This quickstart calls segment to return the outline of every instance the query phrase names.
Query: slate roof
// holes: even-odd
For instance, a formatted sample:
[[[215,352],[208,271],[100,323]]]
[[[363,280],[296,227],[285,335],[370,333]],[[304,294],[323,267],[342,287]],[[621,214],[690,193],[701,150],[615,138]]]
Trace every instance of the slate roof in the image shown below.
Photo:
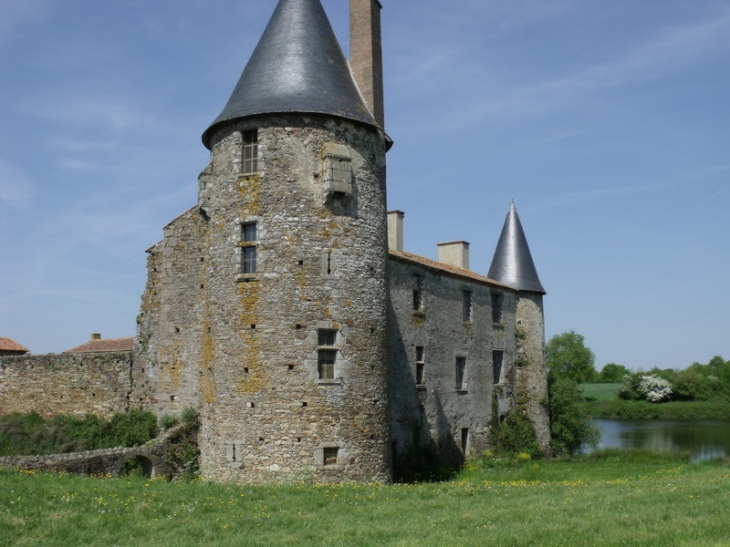
[[[412,263],[443,274],[447,274],[468,279],[501,288],[514,290],[514,288],[493,279],[478,274],[470,270],[463,269],[418,255],[403,251],[397,251],[390,249],[389,252],[390,257],[399,260]]]
[[[5,337],[0,337],[0,351],[14,352],[23,353],[27,353],[29,350],[17,342],[9,338]]]
[[[128,338],[107,339],[91,340],[81,345],[63,352],[64,354],[77,353],[96,353],[117,352],[132,351],[134,340],[133,336]]]
[[[489,277],[519,290],[546,294],[538,276],[521,223],[513,202],[508,214],[488,273]]]
[[[376,126],[374,118],[366,106],[353,78],[351,71],[322,6],[319,0],[280,0],[276,9],[223,111],[203,134],[202,141],[210,149],[210,138],[215,128],[223,123],[255,115],[281,113],[315,113],[332,115]]]

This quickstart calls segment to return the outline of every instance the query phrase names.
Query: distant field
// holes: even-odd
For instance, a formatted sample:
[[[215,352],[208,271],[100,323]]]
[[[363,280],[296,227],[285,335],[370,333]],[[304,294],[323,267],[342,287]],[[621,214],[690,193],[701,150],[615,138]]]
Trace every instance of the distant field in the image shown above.
[[[621,385],[620,383],[608,384],[594,383],[596,384],[581,384],[581,388],[583,395],[587,400],[599,402],[606,401],[612,401],[617,400],[617,396],[618,390]]]
[[[443,483],[393,486],[349,484],[324,486],[309,484],[263,487],[148,481],[141,479],[106,479],[0,471],[0,546],[87,547],[309,547],[452,547],[510,546],[515,547],[657,547],[725,547],[730,545],[730,495],[730,466],[726,463],[693,464],[667,457],[599,453],[574,462],[546,461],[506,461],[500,458],[471,462],[455,480]]]

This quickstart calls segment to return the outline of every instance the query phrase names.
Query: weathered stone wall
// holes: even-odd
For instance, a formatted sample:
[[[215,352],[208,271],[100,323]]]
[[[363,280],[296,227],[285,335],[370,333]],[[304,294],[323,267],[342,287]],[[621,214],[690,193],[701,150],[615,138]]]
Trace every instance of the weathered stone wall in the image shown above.
[[[109,417],[115,413],[125,412],[130,406],[130,394],[132,390],[132,352],[109,353],[54,355],[29,355],[17,357],[0,357],[0,414],[23,413],[34,411],[45,417],[65,414],[70,415],[96,414],[101,417]]]
[[[520,292],[517,307],[518,343],[517,374],[517,383],[518,387],[517,400],[518,409],[527,413],[535,426],[537,441],[543,453],[550,454],[550,425],[548,407],[547,374],[544,356],[544,321],[543,298],[540,293]]]
[[[180,415],[185,407],[200,408],[200,378],[205,377],[206,371],[203,367],[203,331],[208,329],[209,319],[204,312],[205,273],[209,263],[207,248],[207,223],[196,206],[175,219],[164,228],[164,239],[149,250],[147,284],[142,297],[141,310],[137,320],[137,336],[135,342],[135,388],[133,399],[158,415]]]
[[[384,136],[374,128],[317,116],[263,117],[225,128],[213,136],[211,162],[201,176],[200,203],[205,215],[194,210],[169,225],[164,240],[150,251],[150,280],[145,294],[138,338],[150,384],[158,386],[155,399],[159,413],[194,405],[201,413],[201,474],[217,480],[241,482],[287,481],[296,479],[386,481],[390,479],[386,341],[386,230]],[[318,334],[320,330],[336,330],[337,357],[334,380],[318,378]],[[351,188],[336,187],[338,194],[327,193],[327,157],[331,151],[346,158],[352,173]],[[241,225],[256,222],[257,272],[244,275],[240,271]],[[255,173],[242,173],[242,131],[258,129],[258,167]],[[173,390],[172,364],[181,373],[178,390]]]
[[[122,447],[61,454],[0,457],[0,468],[63,472],[84,475],[104,475],[117,476],[122,472],[124,464],[130,460],[135,459],[140,462],[146,475],[151,478],[162,476],[170,479],[182,476],[188,471],[179,458],[179,451],[197,448],[198,424],[180,424],[142,446],[126,448]]]
[[[390,389],[393,442],[396,454],[405,456],[408,452],[437,448],[442,466],[453,466],[471,454],[477,454],[490,446],[490,425],[493,411],[492,400],[496,396],[498,405],[494,410],[503,415],[514,408],[516,339],[515,334],[516,292],[498,284],[491,284],[426,268],[419,264],[392,257],[389,264],[391,307],[389,318],[391,383]],[[493,383],[493,351],[503,351],[503,361],[499,383]],[[494,292],[503,295],[501,322],[493,322],[492,309]],[[466,366],[463,390],[456,386],[456,360],[465,357]],[[463,291],[470,292],[472,302],[471,321],[463,321]],[[415,275],[422,283],[422,310],[414,310]],[[423,347],[423,383],[417,384],[417,347]]]

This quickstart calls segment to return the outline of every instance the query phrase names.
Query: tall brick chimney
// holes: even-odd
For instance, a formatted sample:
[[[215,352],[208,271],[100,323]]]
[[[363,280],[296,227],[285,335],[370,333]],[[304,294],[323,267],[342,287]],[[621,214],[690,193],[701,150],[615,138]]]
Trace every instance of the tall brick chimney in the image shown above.
[[[383,67],[382,58],[381,23],[380,12],[383,5],[377,0],[350,0],[350,64],[356,82],[370,111],[381,128],[385,129],[384,115]]]

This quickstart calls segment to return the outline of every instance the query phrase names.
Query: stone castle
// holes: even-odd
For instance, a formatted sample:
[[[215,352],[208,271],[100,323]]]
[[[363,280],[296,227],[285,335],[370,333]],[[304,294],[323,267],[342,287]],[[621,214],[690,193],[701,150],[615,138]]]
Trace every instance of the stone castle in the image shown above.
[[[464,241],[440,244],[438,262],[403,251],[403,213],[386,209],[385,155],[392,143],[384,129],[379,0],[351,0],[350,61],[345,58],[319,0],[280,0],[227,105],[201,137],[212,158],[199,177],[197,204],[164,227],[164,239],[148,250],[148,276],[132,351],[0,358],[0,413],[35,409],[47,414],[75,411],[105,414],[142,406],[160,415],[178,415],[189,406],[200,411],[201,474],[208,479],[243,483],[299,480],[388,482],[403,467],[425,459],[440,468],[452,467],[491,446],[493,424],[511,412],[525,412],[535,425],[538,445],[549,452],[542,288],[514,204],[510,209],[487,277],[469,270],[469,245]]]

